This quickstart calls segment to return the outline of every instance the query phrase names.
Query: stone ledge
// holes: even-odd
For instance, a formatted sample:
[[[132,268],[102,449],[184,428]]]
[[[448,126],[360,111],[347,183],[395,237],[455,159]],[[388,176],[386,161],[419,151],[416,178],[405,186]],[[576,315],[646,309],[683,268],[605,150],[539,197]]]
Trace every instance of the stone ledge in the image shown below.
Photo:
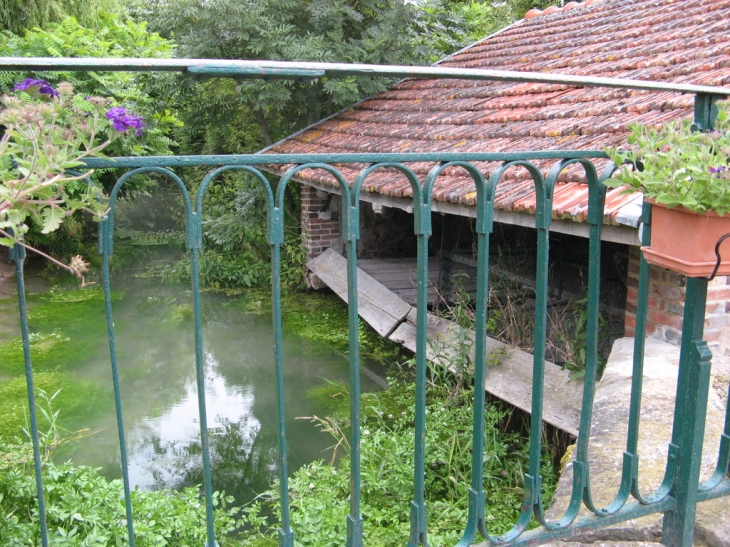
[[[614,498],[620,483],[622,457],[626,441],[633,360],[633,338],[622,338],[615,342],[602,379],[597,385],[589,450],[592,496],[598,506],[605,506]],[[639,480],[642,493],[650,494],[659,486],[664,474],[668,445],[671,435],[678,368],[679,347],[649,337],[646,341],[641,421],[639,440]],[[659,543],[661,534],[661,515],[652,515],[581,535],[572,541],[551,543],[555,547],[563,545],[571,547],[590,544],[594,546],[645,545]],[[730,547],[730,498],[723,498],[698,504],[695,545],[711,547]],[[709,395],[702,469],[702,478],[708,477],[714,469],[717,460],[719,441],[723,429],[725,409],[715,390],[711,389]],[[561,477],[548,516],[552,521],[563,516],[572,488],[572,463],[568,463]],[[583,508],[582,514],[588,514],[587,509]]]

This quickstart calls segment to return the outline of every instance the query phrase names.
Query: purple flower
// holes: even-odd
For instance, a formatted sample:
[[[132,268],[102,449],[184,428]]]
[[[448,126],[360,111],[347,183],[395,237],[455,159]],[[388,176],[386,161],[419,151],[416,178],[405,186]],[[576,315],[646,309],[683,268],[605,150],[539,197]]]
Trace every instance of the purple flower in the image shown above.
[[[27,78],[14,86],[13,90],[20,91],[35,91],[40,94],[45,94],[54,97],[60,97],[60,93],[56,90],[52,88],[50,84],[45,79],[37,79]]]
[[[116,131],[123,132],[130,128],[135,128],[137,136],[141,136],[143,127],[146,125],[140,116],[136,116],[130,113],[123,107],[113,107],[104,116],[112,122],[112,126]]]
[[[725,172],[728,168],[725,166],[720,166],[716,168],[714,167],[710,168],[710,172],[713,174],[717,174],[723,172]]]

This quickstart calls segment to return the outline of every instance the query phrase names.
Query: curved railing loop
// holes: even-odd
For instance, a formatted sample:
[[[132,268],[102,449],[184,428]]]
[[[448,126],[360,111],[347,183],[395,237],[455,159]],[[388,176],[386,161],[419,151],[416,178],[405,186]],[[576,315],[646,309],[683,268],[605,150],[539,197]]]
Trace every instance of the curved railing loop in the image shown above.
[[[413,547],[420,545],[427,547],[427,523],[425,497],[425,437],[426,355],[427,341],[426,337],[428,290],[428,238],[431,233],[431,199],[421,187],[418,177],[412,169],[399,162],[384,162],[374,164],[364,168],[359,172],[351,188],[351,198],[348,202],[349,217],[353,217],[359,210],[359,201],[362,187],[367,177],[377,170],[389,168],[397,170],[406,177],[412,189],[414,204],[414,231],[417,237],[417,303],[416,379],[415,412],[415,436],[414,493],[410,508],[410,518],[411,528],[408,546]],[[352,279],[348,278],[348,288],[352,287],[356,281],[356,250],[353,237],[353,228],[347,228],[348,243],[352,242],[352,247],[348,249],[348,274]],[[348,527],[348,547],[352,545],[349,541],[350,536]],[[355,301],[350,295],[350,302]]]
[[[549,185],[555,188],[559,176],[565,169],[574,164],[580,165],[584,171],[588,188],[588,212],[587,219],[590,226],[588,288],[588,302],[586,334],[585,368],[583,394],[576,457],[572,467],[573,481],[571,496],[566,511],[562,517],[555,521],[548,521],[541,501],[536,512],[536,518],[546,529],[556,531],[569,527],[578,515],[585,492],[589,485],[590,469],[588,458],[588,444],[598,366],[598,319],[600,287],[600,263],[601,229],[603,222],[603,210],[605,198],[605,186],[599,181],[595,166],[589,159],[565,159],[555,164],[551,169],[548,176]]]
[[[470,489],[469,511],[470,516],[465,533],[457,547],[466,547],[473,538],[468,537],[478,531],[493,545],[502,545],[515,540],[528,528],[534,509],[538,506],[541,495],[540,488],[541,415],[542,387],[537,387],[539,403],[535,398],[537,380],[533,379],[533,420],[531,425],[530,446],[530,468],[524,476],[524,495],[519,517],[511,529],[505,533],[497,536],[491,535],[486,528],[484,516],[484,495],[483,486],[473,483]],[[484,237],[485,251],[479,250],[479,257],[488,252],[486,235],[491,232],[496,191],[500,180],[511,167],[524,167],[533,179],[538,196],[536,204],[539,210],[550,205],[552,197],[552,188],[545,184],[542,173],[532,162],[520,160],[506,162],[492,172],[486,183],[483,195],[479,195],[479,186],[477,186],[477,206],[484,216],[482,228],[485,232]],[[544,358],[535,357],[535,368],[541,378],[543,363],[536,364]],[[486,290],[486,276],[480,268],[478,278],[479,282],[485,278],[483,291]],[[542,244],[538,241],[545,259],[547,249],[545,240]],[[485,264],[480,267],[488,267],[488,257],[484,257]],[[535,425],[536,415],[539,425]],[[481,223],[478,216],[477,224]]]
[[[269,182],[261,171],[254,167],[246,165],[225,165],[217,168],[208,173],[201,182],[196,195],[196,203],[195,212],[202,217],[203,200],[210,184],[220,175],[228,171],[243,171],[252,175],[257,179],[263,189],[267,205],[267,210],[274,207],[274,195]]]
[[[726,413],[725,430],[721,436],[718,459],[718,463],[712,475],[700,485],[699,490],[700,492],[712,490],[722,482],[724,481],[727,475],[728,466],[730,465],[730,417],[730,413]]]
[[[100,228],[102,240],[100,242],[100,254],[107,253],[111,256],[113,253],[113,230],[116,200],[121,189],[133,176],[149,173],[156,173],[164,175],[170,178],[176,184],[182,195],[186,216],[186,229],[188,248],[190,248],[191,241],[194,230],[191,225],[192,211],[191,201],[187,188],[179,176],[172,171],[168,169],[160,167],[140,167],[124,173],[116,182],[110,193],[109,202],[109,208],[107,213],[101,222]]]
[[[134,547],[135,542],[132,513],[131,491],[128,467],[128,460],[121,399],[113,316],[111,295],[109,261],[113,251],[114,216],[117,197],[122,187],[134,176],[149,173],[161,174],[173,180],[181,192],[186,212],[186,225],[187,241],[189,249],[192,241],[191,236],[195,231],[189,194],[182,180],[173,172],[168,169],[159,167],[141,167],[126,172],[116,182],[110,194],[108,211],[100,223],[99,230],[99,252],[102,257],[102,282],[105,301],[113,385],[120,447],[121,465],[128,535],[130,547]],[[212,501],[206,504],[207,529],[209,545],[215,546]],[[212,500],[210,488],[206,492],[206,501]],[[201,431],[204,438],[208,431],[202,432],[202,428],[205,424],[201,422]]]
[[[268,212],[268,241],[272,248],[271,267],[272,291],[272,316],[275,339],[275,360],[276,366],[279,444],[279,481],[282,521],[279,531],[279,547],[294,547],[294,533],[290,524],[288,493],[288,470],[285,425],[284,378],[282,343],[281,290],[280,266],[281,262],[281,246],[284,242],[284,204],[286,188],[296,174],[304,169],[321,169],[332,175],[338,183],[343,196],[343,200],[350,201],[350,192],[349,185],[337,168],[325,163],[307,163],[293,166],[282,176],[276,189],[275,199]],[[355,516],[351,514],[348,523],[348,533],[353,534],[354,540],[353,547],[360,545],[356,536],[362,536],[362,520],[359,514],[359,492],[357,493],[357,508],[352,509]],[[350,336],[351,352],[355,343],[354,351],[351,355],[351,383],[353,375],[352,369],[359,369],[359,349],[357,349],[357,336]],[[358,419],[351,424],[352,434],[356,436],[359,444],[359,412]],[[357,316],[357,308],[356,304],[350,309],[350,325],[352,329],[353,313],[356,322]],[[348,277],[352,287],[356,288],[355,281]],[[358,301],[355,293],[355,298],[350,300],[351,304]],[[359,394],[359,375],[356,380]],[[349,210],[345,216],[349,219]],[[356,471],[359,471],[359,459]],[[353,540],[348,539],[348,545]]]

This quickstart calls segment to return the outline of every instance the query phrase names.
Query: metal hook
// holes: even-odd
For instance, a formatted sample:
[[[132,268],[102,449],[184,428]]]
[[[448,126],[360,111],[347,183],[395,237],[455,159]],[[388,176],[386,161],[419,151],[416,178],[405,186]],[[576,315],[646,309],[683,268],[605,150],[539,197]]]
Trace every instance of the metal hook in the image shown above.
[[[715,249],[715,253],[717,257],[717,261],[713,271],[710,277],[702,278],[708,281],[712,281],[715,278],[721,264],[721,257],[719,249],[724,240],[730,238],[730,233],[726,233],[726,234],[719,238],[716,244]]]

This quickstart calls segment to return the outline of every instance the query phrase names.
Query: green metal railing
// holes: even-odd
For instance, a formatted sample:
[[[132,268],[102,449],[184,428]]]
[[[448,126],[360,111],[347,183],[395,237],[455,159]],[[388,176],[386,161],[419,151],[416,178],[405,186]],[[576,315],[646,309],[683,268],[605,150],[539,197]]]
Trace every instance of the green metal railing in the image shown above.
[[[409,180],[413,193],[414,232],[417,238],[417,329],[413,496],[410,507],[393,507],[394,512],[410,511],[411,537],[402,539],[409,547],[426,546],[428,525],[425,485],[426,378],[428,274],[428,242],[431,231],[432,190],[437,177],[448,167],[464,168],[476,185],[477,282],[472,470],[468,515],[459,547],[486,540],[483,545],[537,545],[650,514],[664,513],[662,543],[675,547],[692,546],[696,503],[730,494],[730,481],[726,477],[730,456],[730,413],[726,417],[715,474],[701,485],[699,480],[711,356],[703,337],[707,279],[688,278],[673,432],[667,455],[666,472],[661,486],[650,497],[639,493],[638,448],[649,276],[649,264],[641,257],[636,333],[628,435],[619,490],[611,504],[600,508],[592,500],[588,448],[598,361],[600,260],[606,178],[614,172],[612,163],[599,174],[592,160],[607,158],[602,151],[525,152],[521,153],[463,153],[187,156],[102,159],[88,159],[86,165],[91,168],[115,167],[128,169],[112,189],[108,215],[101,223],[99,239],[126,508],[129,546],[134,546],[134,508],[131,502],[108,263],[113,253],[114,220],[118,193],[131,177],[149,172],[168,177],[180,188],[185,208],[187,247],[191,252],[197,382],[207,518],[207,547],[216,546],[207,430],[202,327],[198,265],[203,242],[201,221],[205,194],[222,173],[232,170],[246,171],[259,182],[267,202],[267,238],[271,248],[272,310],[274,337],[273,365],[277,374],[280,504],[279,546],[293,547],[296,531],[291,528],[288,498],[281,304],[280,253],[284,238],[284,200],[287,187],[303,169],[322,169],[337,182],[343,201],[342,221],[347,253],[349,321],[351,487],[346,542],[348,547],[362,547],[364,522],[360,510],[360,406],[358,326],[357,249],[361,189],[368,176],[381,169],[396,169]],[[535,183],[536,201],[537,266],[533,378],[528,470],[524,477],[524,495],[519,517],[510,531],[498,536],[491,535],[486,523],[483,468],[487,342],[486,326],[490,235],[493,227],[495,193],[505,172],[512,167],[526,168]],[[564,517],[548,521],[543,504],[540,467],[549,263],[548,251],[553,192],[560,172],[574,163],[583,167],[589,192],[588,223],[590,227],[586,360],[580,429],[573,467],[573,491]],[[389,76],[549,82],[580,86],[606,86],[696,94],[695,123],[703,129],[711,126],[713,101],[730,93],[724,88],[568,76],[466,69],[202,60],[99,59],[0,59],[0,70],[177,70],[198,76],[246,78],[314,78],[326,75]],[[35,463],[42,546],[48,545],[23,273],[25,250],[16,244],[11,253],[15,261]],[[203,180],[193,203],[181,178],[169,168],[194,165],[215,167]],[[344,163],[366,164],[350,186],[335,165]],[[274,187],[261,169],[293,164]],[[651,205],[644,204],[642,244],[650,244]],[[436,163],[422,182],[408,164],[426,161]],[[486,180],[474,161],[503,162]],[[554,164],[546,175],[535,165],[534,160],[554,160]],[[542,526],[528,531],[533,515]],[[578,516],[583,504],[589,509],[589,516]]]

